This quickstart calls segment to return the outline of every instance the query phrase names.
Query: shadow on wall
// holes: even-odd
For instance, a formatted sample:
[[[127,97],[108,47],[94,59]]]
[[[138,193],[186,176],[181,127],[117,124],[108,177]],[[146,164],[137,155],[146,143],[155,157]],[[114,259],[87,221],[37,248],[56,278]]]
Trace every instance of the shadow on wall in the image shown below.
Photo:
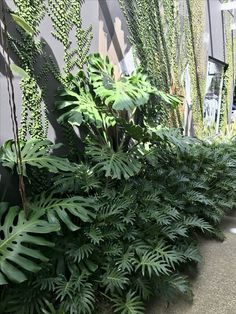
[[[53,129],[55,143],[61,142],[66,143],[66,141],[62,127],[57,123],[57,119],[54,107],[55,95],[60,85],[49,71],[47,71],[47,77],[44,76],[42,79],[37,79],[38,86],[41,88],[47,83],[47,87],[46,92],[43,96],[43,102],[45,103],[47,110],[47,115],[51,129]],[[7,170],[0,166],[0,202],[3,198],[3,196],[15,202],[19,201],[18,184],[18,179],[10,174]],[[37,74],[43,66],[46,61],[50,58],[54,64],[55,68],[60,71],[59,65],[51,47],[43,37],[39,38],[43,46],[43,52],[37,61],[35,68],[35,77],[39,78]],[[18,33],[16,25],[9,12],[9,7],[4,0],[5,12],[5,17],[8,27],[8,33],[12,38],[20,40],[19,31]],[[6,73],[9,66],[6,61],[3,39],[0,37],[0,42],[2,53],[0,53],[0,72],[5,84]],[[8,98],[4,99],[2,92],[0,98],[1,111],[5,110],[10,112]],[[17,56],[11,48],[8,52],[13,63],[20,65]],[[2,121],[3,127],[9,129],[9,137],[12,137],[11,132],[11,122],[9,116],[9,121]],[[69,148],[66,147],[57,153],[64,155],[67,149]],[[18,102],[21,96],[17,94],[17,106],[20,112],[20,105]],[[19,83],[14,79],[14,87],[16,88]],[[0,21],[3,21],[2,11],[0,13]],[[0,144],[2,144],[1,133],[0,135]]]
[[[117,67],[114,72],[118,72],[120,63],[121,63],[125,56],[130,50],[131,46],[128,40],[129,33],[126,24],[125,18],[120,8],[118,0],[111,1],[103,0],[98,0],[99,4],[99,52],[104,55],[108,55],[112,62]],[[128,72],[128,69],[124,66],[121,71]]]

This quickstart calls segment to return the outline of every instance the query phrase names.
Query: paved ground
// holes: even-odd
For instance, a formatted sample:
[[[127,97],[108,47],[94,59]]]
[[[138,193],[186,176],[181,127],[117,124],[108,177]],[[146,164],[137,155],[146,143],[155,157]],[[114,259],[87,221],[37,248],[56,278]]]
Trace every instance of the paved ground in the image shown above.
[[[225,230],[226,240],[222,243],[208,240],[203,242],[201,246],[201,250],[203,257],[203,261],[199,268],[199,273],[197,277],[193,282],[194,299],[193,304],[189,304],[183,301],[180,301],[174,306],[167,309],[161,304],[157,302],[153,302],[146,314],[236,314],[236,212],[234,216],[226,217],[223,224],[223,229]]]

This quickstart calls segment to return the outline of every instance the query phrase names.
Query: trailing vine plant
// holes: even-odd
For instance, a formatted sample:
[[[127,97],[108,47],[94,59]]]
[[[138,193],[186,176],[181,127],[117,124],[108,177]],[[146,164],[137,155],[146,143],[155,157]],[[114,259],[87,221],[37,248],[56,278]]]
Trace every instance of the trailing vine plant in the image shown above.
[[[63,45],[64,51],[64,72],[61,76],[60,73],[56,73],[56,78],[65,86],[69,85],[68,79],[72,70],[77,70],[82,69],[86,61],[86,58],[90,48],[92,37],[92,27],[90,26],[85,29],[82,26],[81,11],[81,7],[84,1],[85,0],[49,0],[48,3],[49,4],[48,11],[53,23],[53,29],[54,27],[53,36]],[[73,47],[70,37],[72,31],[75,31],[75,39],[76,37],[75,47]]]
[[[204,0],[197,1],[191,0],[180,1],[176,0],[152,0],[148,2],[144,0],[119,0],[122,9],[126,18],[130,34],[130,41],[133,46],[142,66],[147,70],[152,79],[153,84],[165,91],[181,95],[183,92],[181,86],[181,76],[186,66],[186,62],[190,65],[192,92],[193,111],[195,126],[198,130],[202,129],[203,123],[203,103],[205,90],[205,57],[202,59],[203,51],[203,41],[205,4]],[[155,112],[161,116],[160,122],[175,126],[181,126],[180,112],[171,108],[165,108],[162,102],[161,107],[155,106]],[[184,21],[180,18],[180,10],[185,11],[181,13],[183,17]]]
[[[22,92],[22,107],[21,120],[20,139],[25,140],[28,135],[32,137],[44,139],[47,135],[48,123],[45,105],[42,96],[44,92],[42,88],[40,88],[38,82],[40,79],[36,73],[35,68],[37,61],[42,54],[43,44],[35,38],[39,33],[39,25],[45,14],[46,9],[44,0],[36,0],[32,1],[28,0],[13,0],[17,10],[11,15],[13,19],[18,24],[17,28],[18,38],[9,34],[11,45],[19,60],[19,64],[24,72],[20,84]]]
[[[50,67],[55,78],[61,83],[64,88],[70,86],[70,75],[73,70],[77,71],[83,68],[86,61],[87,54],[88,54],[93,36],[92,33],[92,27],[90,26],[84,29],[82,26],[81,9],[84,0],[48,0],[48,11],[53,24],[53,36],[63,45],[64,51],[64,61],[63,74],[58,70],[52,62],[50,62]],[[63,124],[64,130],[71,153],[71,157],[75,157],[76,153],[75,148],[75,137],[72,126]],[[75,32],[75,48],[71,43],[70,36],[73,31]]]
[[[226,62],[228,66],[224,73],[223,82],[222,99],[221,103],[220,122],[220,128],[222,133],[227,133],[227,128],[229,121],[229,110],[231,109],[231,105],[234,85],[232,82],[232,78],[234,77],[234,58],[233,54],[234,52],[232,36],[231,25],[233,22],[233,16],[227,11],[223,13],[224,17],[224,22],[225,44],[225,62]]]
[[[174,61],[174,58],[170,56],[171,54],[165,36],[167,32],[171,38],[172,37],[173,27],[173,23],[170,23],[170,29],[164,29],[164,25],[161,10],[160,1],[156,0],[152,0],[148,2],[144,0],[131,1],[119,0],[122,9],[126,18],[128,27],[130,34],[130,41],[134,48],[135,53],[140,61],[142,67],[145,68],[150,76],[153,83],[158,89],[169,92],[171,88],[172,76],[171,69],[171,65]],[[152,107],[152,115],[156,118],[158,122],[167,123],[168,117],[168,112],[162,102],[161,106],[157,105],[160,102],[155,97],[150,100],[150,107]],[[168,7],[168,14],[172,15],[174,11],[172,6],[171,11]],[[167,9],[168,5],[166,0],[165,6]],[[156,105],[151,105],[151,103]]]
[[[185,53],[186,59],[190,67],[191,85],[191,95],[193,107],[193,117],[196,135],[200,136],[203,129],[203,105],[205,94],[206,60],[204,50],[203,41],[203,37],[205,26],[205,1],[203,0],[198,1],[190,0],[186,0],[187,19],[185,21]]]
[[[91,44],[92,36],[91,26],[85,29],[82,28],[81,7],[84,1],[82,0],[78,1],[72,0],[73,1],[49,0],[48,2],[44,0],[13,0],[16,7],[15,13],[11,14],[12,19],[17,23],[17,37],[9,34],[11,45],[18,58],[18,62],[21,68],[20,70],[21,80],[20,84],[22,92],[22,107],[21,120],[20,139],[25,140],[27,136],[42,139],[47,137],[48,126],[47,109],[44,100],[48,87],[46,86],[47,78],[47,73],[51,72],[59,83],[66,87],[71,71],[81,69],[83,66]],[[50,16],[53,23],[53,34],[55,38],[61,42],[64,48],[64,61],[63,72],[62,74],[54,62],[52,56],[46,56],[44,53],[44,43],[36,38],[40,32],[40,25],[47,12]],[[74,30],[76,41],[73,45],[69,37]],[[37,60],[40,60],[40,71],[37,71]],[[41,82],[43,77],[45,83]]]

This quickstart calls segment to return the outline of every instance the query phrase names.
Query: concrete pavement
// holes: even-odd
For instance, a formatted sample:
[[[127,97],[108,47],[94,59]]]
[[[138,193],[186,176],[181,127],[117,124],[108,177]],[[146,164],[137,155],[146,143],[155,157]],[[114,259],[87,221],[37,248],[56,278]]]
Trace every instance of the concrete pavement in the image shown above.
[[[186,301],[180,300],[174,305],[166,309],[165,306],[157,301],[153,301],[146,314],[236,314],[236,212],[231,216],[227,216],[222,224],[222,227],[225,232],[226,239],[223,243],[212,240],[204,240],[201,245],[201,252],[203,257],[203,261],[199,266],[199,273],[195,280],[192,283],[193,287],[194,299],[192,304],[186,303]]]

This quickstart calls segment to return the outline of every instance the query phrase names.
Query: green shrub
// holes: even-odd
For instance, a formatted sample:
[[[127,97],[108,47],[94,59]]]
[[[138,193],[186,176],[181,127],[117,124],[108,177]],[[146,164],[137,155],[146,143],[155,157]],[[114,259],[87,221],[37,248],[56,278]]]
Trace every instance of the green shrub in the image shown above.
[[[186,270],[201,261],[197,243],[199,235],[223,237],[217,226],[226,211],[234,207],[235,201],[236,166],[234,145],[229,143],[208,144],[195,139],[183,138],[178,130],[150,126],[145,115],[148,109],[146,104],[151,94],[156,93],[169,103],[178,101],[173,97],[155,90],[150,84],[147,77],[139,70],[132,75],[115,80],[109,61],[93,54],[88,60],[87,71],[78,73],[76,77],[71,77],[71,87],[61,92],[56,105],[60,115],[59,122],[68,123],[79,128],[81,145],[76,163],[50,155],[51,143],[31,140],[23,144],[25,176],[30,183],[34,183],[29,168],[45,168],[48,184],[44,192],[36,196],[33,192],[27,203],[29,215],[25,218],[23,211],[12,207],[7,211],[5,203],[1,206],[0,283],[6,286],[1,291],[0,313],[32,314],[37,313],[82,313],[104,313],[107,308],[115,313],[136,314],[145,313],[145,303],[153,296],[162,296],[168,303],[181,293],[190,298],[192,294],[189,284]],[[12,145],[8,144],[1,148],[1,161],[13,170],[17,164],[16,154]],[[26,239],[22,247],[22,234]],[[49,242],[55,245],[48,249]],[[19,233],[17,227],[23,226]]]

